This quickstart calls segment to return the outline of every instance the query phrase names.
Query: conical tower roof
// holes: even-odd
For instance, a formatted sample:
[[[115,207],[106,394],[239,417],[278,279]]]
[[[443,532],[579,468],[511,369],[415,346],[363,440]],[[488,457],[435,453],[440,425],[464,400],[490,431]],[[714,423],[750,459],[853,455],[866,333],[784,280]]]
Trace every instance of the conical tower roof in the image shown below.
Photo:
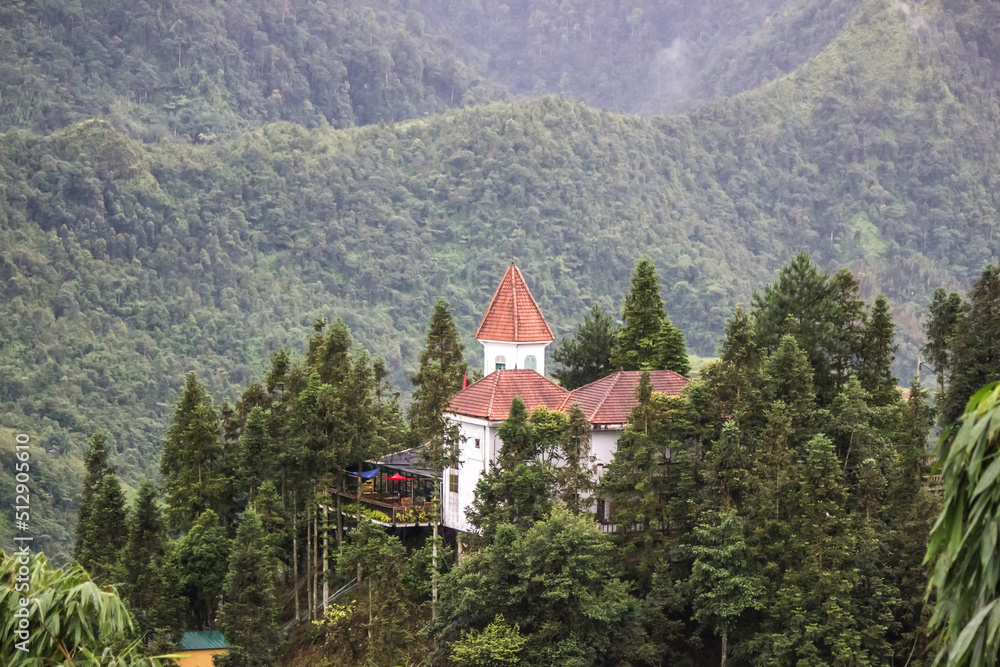
[[[496,292],[477,331],[476,339],[482,341],[510,342],[515,343],[547,343],[554,340],[554,336],[517,267],[512,263],[504,275]]]

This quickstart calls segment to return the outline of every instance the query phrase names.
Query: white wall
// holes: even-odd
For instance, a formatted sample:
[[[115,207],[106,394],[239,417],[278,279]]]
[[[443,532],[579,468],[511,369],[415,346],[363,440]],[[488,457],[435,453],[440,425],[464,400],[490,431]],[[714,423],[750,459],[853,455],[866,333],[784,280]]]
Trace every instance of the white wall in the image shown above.
[[[545,375],[545,350],[548,344],[544,343],[518,344],[502,342],[480,341],[484,347],[484,376],[496,371],[496,355],[503,355],[505,359],[506,369],[526,369],[525,360],[530,355],[534,355],[536,360],[535,370],[541,375]]]
[[[459,452],[460,466],[456,469],[449,469],[444,472],[443,481],[443,524],[448,527],[471,533],[472,528],[468,523],[465,514],[465,509],[471,506],[475,497],[475,487],[484,471],[490,466],[495,455],[492,450],[492,441],[496,439],[494,430],[489,427],[487,421],[463,417],[457,419],[462,440]],[[450,476],[453,472],[458,475],[458,493],[452,493],[450,489]],[[476,448],[476,439],[479,439],[479,449]]]

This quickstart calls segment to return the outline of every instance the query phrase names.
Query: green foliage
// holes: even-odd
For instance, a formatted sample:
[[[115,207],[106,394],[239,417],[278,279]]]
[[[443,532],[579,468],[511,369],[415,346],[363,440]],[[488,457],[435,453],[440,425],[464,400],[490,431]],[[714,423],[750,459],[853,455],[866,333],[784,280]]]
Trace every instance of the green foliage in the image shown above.
[[[507,626],[501,613],[481,632],[475,629],[463,632],[461,638],[450,645],[452,663],[460,667],[515,667],[520,664],[520,656],[526,640],[520,633],[517,625]]]
[[[0,588],[0,605],[5,620],[0,625],[0,658],[6,664],[27,667],[45,667],[70,664],[91,667],[110,665],[127,667],[159,667],[159,660],[142,658],[135,643],[116,654],[105,647],[108,639],[131,630],[133,622],[126,605],[111,587],[102,587],[95,584],[81,567],[76,565],[62,569],[55,569],[43,554],[32,554],[26,565],[17,557],[0,552],[0,578],[8,583]],[[19,604],[24,592],[16,591],[12,583],[20,574],[22,566],[26,568],[31,604],[24,608]],[[17,635],[24,617],[30,630],[29,652],[16,650],[16,644],[26,637]],[[27,617],[17,615],[22,608],[27,611]]]
[[[573,338],[564,338],[553,354],[553,359],[563,367],[552,372],[552,376],[567,389],[572,390],[605,377],[616,370],[610,359],[617,343],[617,331],[610,316],[605,315],[600,306],[595,304],[588,315],[585,315],[583,323],[579,325]]]
[[[270,667],[277,664],[281,637],[277,621],[278,608],[275,593],[275,573],[268,553],[267,536],[256,512],[249,509],[242,514],[234,543],[228,559],[228,572],[225,579],[224,600],[219,611],[220,629],[232,647],[214,661],[220,667]]]
[[[89,572],[94,581],[100,584],[114,583],[118,578],[118,555],[128,539],[125,499],[119,480],[114,474],[105,474],[93,495],[86,517],[78,523],[77,538],[75,544],[76,558],[80,565]]]
[[[1000,467],[997,445],[1000,426],[1000,384],[991,383],[972,396],[957,428],[943,435],[940,446],[940,463],[944,484],[944,499],[939,516],[931,532],[926,559],[933,567],[927,595],[936,596],[936,605],[931,623],[940,633],[942,657],[947,665],[995,665],[1000,650],[997,620],[1000,616],[997,593],[997,533],[1000,486],[996,482]]]
[[[452,395],[461,389],[467,366],[463,359],[463,351],[447,301],[439,299],[435,304],[427,335],[427,343],[420,356],[420,370],[410,379],[415,388],[409,414],[410,424],[415,439],[421,443],[429,440],[440,446],[438,442],[447,428],[443,416]]]
[[[220,509],[221,501],[226,490],[226,482],[221,476],[217,465],[222,453],[218,417],[208,394],[192,372],[187,375],[184,392],[175,409],[172,425],[167,432],[160,461],[160,472],[165,478],[165,495],[169,507],[168,514],[170,525],[176,530],[187,530],[199,515],[210,509]]]
[[[951,356],[949,362],[950,369],[945,396],[941,406],[940,417],[942,426],[952,425],[962,414],[968,400],[982,386],[1000,378],[1000,285],[1000,265],[990,265],[984,270],[967,295],[968,302],[952,340]]]
[[[656,355],[658,360],[655,367],[659,369],[666,369],[674,371],[686,376],[690,369],[683,333],[678,329],[665,317],[656,341]]]
[[[223,593],[232,541],[226,537],[215,512],[209,509],[200,515],[185,535],[174,543],[171,556],[173,565],[179,573],[182,590],[188,601],[189,611],[198,622],[198,626],[212,626],[217,606],[217,597]]]
[[[660,293],[659,281],[653,264],[648,258],[643,258],[637,264],[631,282],[631,289],[625,300],[622,316],[623,325],[617,337],[617,346],[612,357],[616,366],[629,371],[658,368],[664,349],[657,343],[666,319],[666,313]]]
[[[555,506],[549,519],[534,524],[523,536],[510,525],[500,526],[489,546],[464,558],[443,580],[440,614],[430,627],[442,647],[462,640],[463,632],[473,630],[484,631],[500,614],[526,638],[522,654],[525,665],[589,665],[610,649],[613,640],[623,629],[632,601],[612,547],[588,517],[573,515],[560,506]]]

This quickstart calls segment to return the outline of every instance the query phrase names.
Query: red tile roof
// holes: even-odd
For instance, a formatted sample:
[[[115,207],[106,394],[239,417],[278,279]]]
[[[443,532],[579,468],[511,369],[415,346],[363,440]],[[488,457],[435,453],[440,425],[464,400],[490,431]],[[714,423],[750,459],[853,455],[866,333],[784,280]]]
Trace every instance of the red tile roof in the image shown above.
[[[527,343],[532,342],[552,342],[554,337],[539,308],[526,284],[522,275],[515,265],[511,264],[501,281],[497,290],[476,333],[476,339],[503,342]]]
[[[560,409],[570,392],[547,379],[535,371],[513,369],[511,370],[497,370],[455,394],[451,399],[448,409],[449,413],[496,421],[504,420],[508,417],[514,396],[520,396],[529,412],[542,405],[554,410]]]
[[[573,403],[580,403],[591,424],[622,424],[626,422],[632,410],[638,403],[636,395],[642,372],[619,372],[570,392],[550,381],[534,370],[497,370],[451,397],[448,413],[474,417],[491,421],[501,421],[508,417],[514,396],[520,396],[529,412],[542,404],[553,410],[567,411]],[[652,390],[677,397],[690,381],[686,378],[670,370],[650,371]]]
[[[577,389],[570,393],[561,409],[566,410],[574,403],[579,403],[592,424],[622,424],[626,422],[632,410],[638,403],[636,394],[643,371],[620,371]],[[674,371],[666,370],[650,371],[652,390],[677,397],[690,381]]]

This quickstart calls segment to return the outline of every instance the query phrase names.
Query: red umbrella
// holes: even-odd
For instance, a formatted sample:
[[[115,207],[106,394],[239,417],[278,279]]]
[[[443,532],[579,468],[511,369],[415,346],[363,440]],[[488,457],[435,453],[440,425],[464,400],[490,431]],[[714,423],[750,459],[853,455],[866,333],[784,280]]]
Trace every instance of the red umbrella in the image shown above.
[[[401,476],[398,472],[391,476],[383,478],[387,481],[397,481],[410,480],[415,479]]]

